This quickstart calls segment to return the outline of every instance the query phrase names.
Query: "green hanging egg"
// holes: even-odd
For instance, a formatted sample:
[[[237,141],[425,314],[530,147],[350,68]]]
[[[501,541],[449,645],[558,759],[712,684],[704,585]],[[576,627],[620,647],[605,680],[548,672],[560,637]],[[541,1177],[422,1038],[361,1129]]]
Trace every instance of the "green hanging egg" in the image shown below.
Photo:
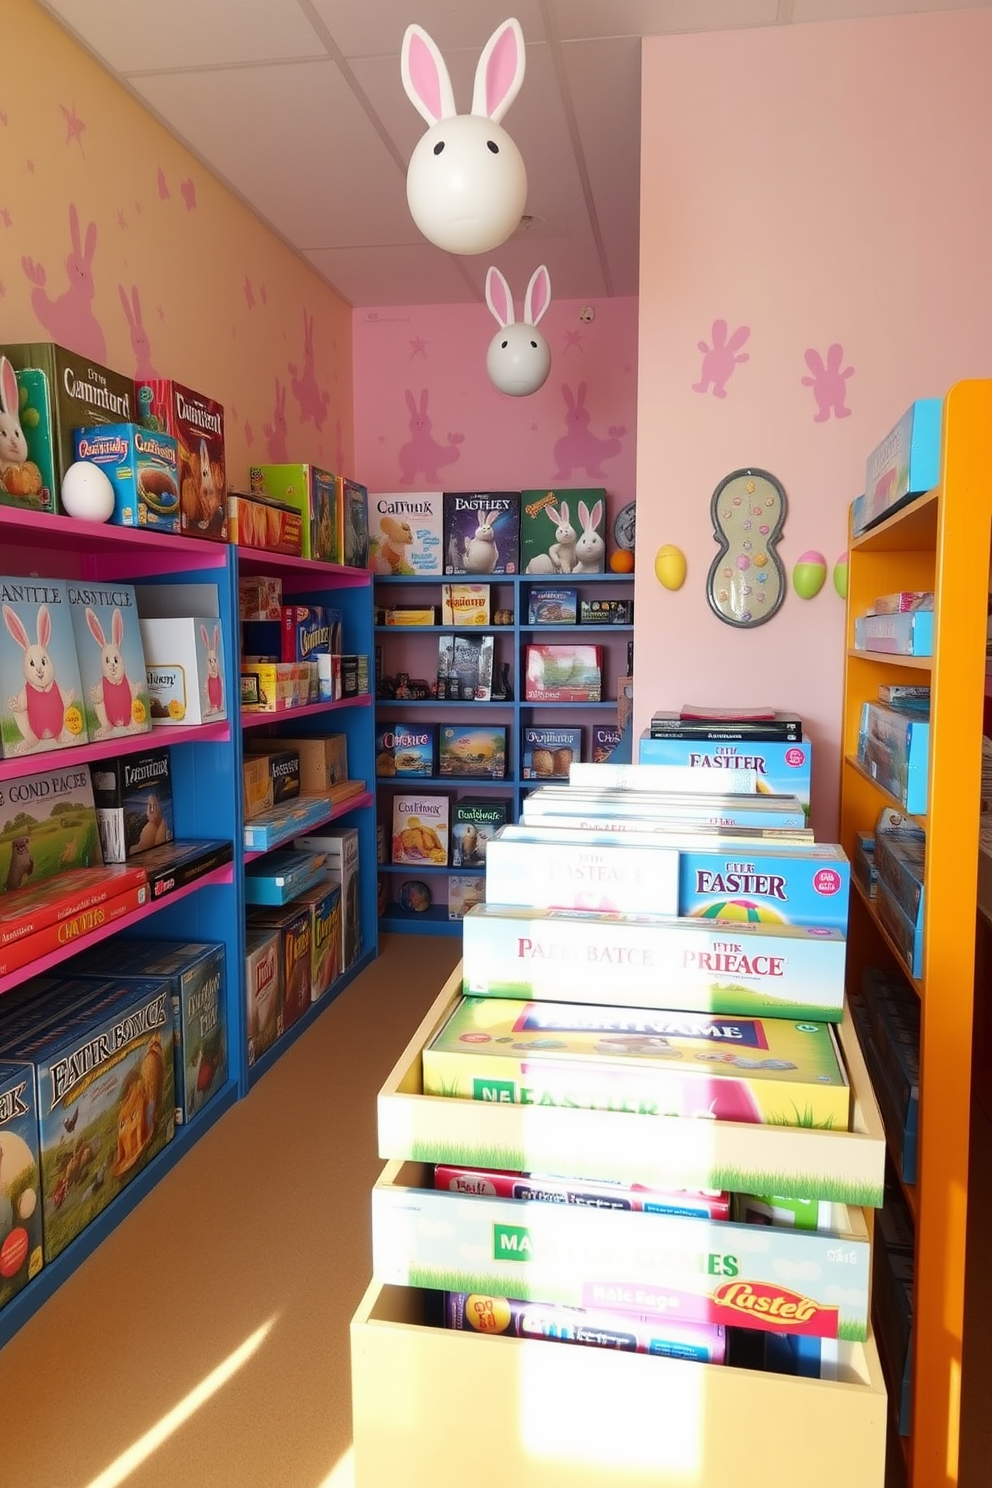
[[[794,589],[801,598],[808,600],[814,598],[819,592],[825,581],[827,572],[825,559],[822,554],[814,550],[808,550],[799,557],[794,567],[792,576]]]

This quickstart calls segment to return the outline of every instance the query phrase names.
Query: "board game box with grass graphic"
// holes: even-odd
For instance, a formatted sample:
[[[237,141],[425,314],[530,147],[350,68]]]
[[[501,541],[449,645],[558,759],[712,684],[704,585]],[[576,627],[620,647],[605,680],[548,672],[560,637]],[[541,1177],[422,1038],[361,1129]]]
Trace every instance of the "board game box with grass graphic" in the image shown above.
[[[81,765],[0,781],[0,892],[10,892],[46,881],[66,870],[100,865],[103,861],[98,837],[97,820],[89,769]]]
[[[830,1027],[825,1023],[698,1014],[678,1011],[464,997],[423,1053],[424,1094],[490,1102],[614,1111],[644,1117],[691,1116],[746,1123],[848,1130],[850,1113],[850,1089]]]

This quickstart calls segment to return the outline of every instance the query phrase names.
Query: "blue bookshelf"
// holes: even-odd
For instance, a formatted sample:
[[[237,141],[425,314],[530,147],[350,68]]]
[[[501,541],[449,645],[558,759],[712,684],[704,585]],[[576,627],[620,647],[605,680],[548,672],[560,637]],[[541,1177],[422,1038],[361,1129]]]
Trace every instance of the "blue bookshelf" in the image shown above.
[[[0,1010],[5,993],[40,970],[57,975],[61,962],[103,938],[201,940],[224,944],[227,975],[223,998],[229,1057],[229,1078],[189,1122],[176,1126],[174,1137],[67,1246],[0,1310],[0,1349],[222,1116],[255,1084],[378,954],[374,764],[374,710],[371,696],[315,705],[285,714],[239,716],[238,574],[278,574],[294,602],[332,605],[342,610],[346,650],[373,656],[372,577],[366,572],[188,538],[76,521],[0,506],[0,531],[6,573],[184,587],[209,607],[194,612],[217,615],[222,633],[222,661],[227,697],[228,719],[196,726],[159,727],[149,734],[107,740],[30,758],[0,760],[0,782],[60,765],[77,766],[153,747],[170,746],[177,839],[220,839],[231,844],[231,861],[175,893],[166,896],[0,980]],[[363,936],[358,958],[250,1070],[247,1057],[243,868],[245,859],[242,772],[245,731],[258,729],[298,738],[339,731],[348,738],[350,775],[367,780],[367,790],[328,809],[326,820],[356,827],[359,839],[359,907]]]
[[[592,728],[616,721],[619,679],[627,674],[627,645],[633,634],[633,623],[534,624],[529,621],[528,604],[531,588],[553,585],[577,588],[579,599],[633,599],[633,575],[603,574],[547,576],[512,574],[479,575],[375,576],[375,602],[378,610],[406,603],[418,606],[433,604],[440,614],[442,584],[468,582],[491,584],[491,610],[512,609],[511,624],[480,626],[375,624],[373,636],[386,675],[405,669],[412,679],[435,682],[437,637],[457,633],[493,635],[496,666],[509,662],[514,698],[488,701],[375,697],[377,728],[399,722],[464,723],[471,719],[508,727],[508,774],[504,777],[381,777],[376,780],[380,821],[385,824],[388,854],[393,795],[421,790],[450,793],[453,799],[505,797],[510,820],[517,820],[524,795],[542,781],[522,778],[523,732],[526,727],[582,727],[584,759],[592,758]],[[557,642],[585,640],[603,647],[605,697],[599,702],[541,702],[522,699],[525,646],[542,641]],[[379,864],[385,884],[386,909],[379,922],[382,932],[460,935],[460,921],[448,919],[447,904],[436,902],[422,912],[407,910],[395,898],[404,879],[427,877],[437,900],[446,892],[445,878],[473,870],[451,867]]]

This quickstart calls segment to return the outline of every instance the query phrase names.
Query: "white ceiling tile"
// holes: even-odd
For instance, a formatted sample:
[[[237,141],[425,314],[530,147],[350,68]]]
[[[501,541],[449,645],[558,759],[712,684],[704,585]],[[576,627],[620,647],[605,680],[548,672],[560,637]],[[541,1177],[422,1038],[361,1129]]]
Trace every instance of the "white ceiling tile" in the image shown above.
[[[479,298],[451,257],[425,243],[406,247],[334,248],[308,252],[303,255],[338,293],[352,306],[465,303],[474,302]]]
[[[560,39],[591,39],[599,37],[637,36],[741,28],[775,23],[780,0],[549,0]]]
[[[125,74],[136,71],[230,65],[327,55],[322,42],[296,0],[168,0],[168,4],[145,0],[41,0],[46,9],[112,69]]]
[[[437,43],[450,67],[449,54],[461,50],[472,52],[477,60],[490,36],[509,14],[515,15],[521,26],[527,44],[545,39],[539,0],[515,0],[509,7],[506,0],[472,0],[471,4],[453,5],[450,0],[419,0],[413,11],[408,0],[375,0],[364,5],[355,4],[352,0],[312,0],[313,8],[344,55],[349,58],[393,55],[398,78],[400,48],[407,25],[414,21],[425,29]]]
[[[793,0],[792,20],[797,23],[850,19],[860,19],[913,12],[918,13],[980,8],[989,4],[991,0],[922,0],[860,0]]]
[[[406,204],[403,175],[333,62],[312,62],[259,69],[160,75],[133,80],[134,88],[181,138],[293,245],[303,249],[417,241]]]

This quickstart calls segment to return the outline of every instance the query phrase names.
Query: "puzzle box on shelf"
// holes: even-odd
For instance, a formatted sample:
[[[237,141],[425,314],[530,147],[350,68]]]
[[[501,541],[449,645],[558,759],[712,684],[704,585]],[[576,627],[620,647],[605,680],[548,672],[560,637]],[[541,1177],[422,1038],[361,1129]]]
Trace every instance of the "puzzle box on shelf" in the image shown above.
[[[54,512],[56,498],[47,382],[42,372],[35,368],[17,372],[0,347],[0,405],[10,413],[15,427],[0,444],[0,503],[31,511]]]
[[[378,778],[413,777],[429,777],[435,774],[435,726],[431,724],[406,724],[395,723],[376,730],[375,772]]]
[[[263,738],[252,735],[245,741],[248,751],[260,753],[292,749],[299,755],[301,791],[311,795],[324,793],[348,780],[347,736],[343,734],[323,734],[308,738],[281,735],[277,738]]]
[[[522,778],[544,780],[567,780],[573,764],[582,760],[582,729],[578,727],[557,728],[525,725],[523,729],[521,770]]]
[[[389,1165],[372,1192],[373,1269],[379,1280],[388,1284],[486,1295],[514,1290],[541,1300],[572,1306],[611,1304],[636,1316],[645,1313],[675,1315],[685,1323],[714,1323],[832,1338],[864,1339],[867,1335],[871,1244],[860,1211],[837,1206],[838,1229],[820,1235],[775,1227],[551,1203],[521,1203],[512,1199],[458,1194],[412,1185],[418,1170]],[[788,1282],[801,1276],[801,1292]]]
[[[423,1050],[424,1093],[464,1099],[616,1110],[647,1117],[692,1116],[747,1123],[849,1130],[850,1090],[829,1023],[774,1016],[760,1018],[687,1011],[529,1000],[522,985],[511,998],[463,996],[443,1028]],[[480,914],[478,907],[465,916],[464,926]]]
[[[494,637],[490,634],[477,635],[453,633],[441,635],[438,642],[437,676],[449,679],[446,688],[450,696],[451,680],[457,679],[458,697],[464,700],[491,701],[494,660]]]
[[[176,1036],[174,1056],[177,1125],[190,1121],[226,1082],[228,1067],[225,985],[226,969],[224,944],[165,940],[115,939],[106,940],[82,953],[72,962],[72,974],[97,978],[134,976],[160,978],[168,983]]]
[[[50,579],[4,577],[0,579],[0,601],[4,623],[0,630],[0,737],[4,757],[27,756],[88,742],[79,670],[66,582]]]
[[[216,586],[208,584],[184,584],[171,586],[137,585],[136,595],[154,725],[194,724],[222,720],[227,717],[227,685]]]
[[[20,392],[22,426],[28,434],[30,456],[51,483],[54,506],[49,503],[45,509],[62,510],[58,494],[66,471],[75,460],[74,433],[77,429],[102,423],[127,423],[135,419],[135,388],[132,379],[51,342],[9,344],[0,348],[15,369]],[[0,501],[17,505],[32,504],[21,499],[12,501],[5,482],[0,482]]]
[[[443,539],[442,492],[388,493],[372,494],[369,499],[369,567],[373,573],[383,575],[439,575],[443,572],[442,545]]]
[[[299,904],[294,896],[292,901],[279,906],[252,906],[249,911],[249,922],[253,925],[271,926],[279,931],[280,942],[283,1032],[287,1030],[300,1019],[310,1006],[312,999],[312,919],[309,905]]]
[[[931,490],[937,483],[939,476],[942,400],[932,398],[915,401],[888,435],[869,455],[866,466],[865,492],[854,501],[852,508],[852,524],[854,535],[858,535],[905,504],[914,496]]]
[[[600,702],[602,695],[602,646],[582,644],[534,644],[525,646],[525,700],[529,702]]]
[[[178,532],[180,528],[178,449],[176,440],[167,434],[150,431],[135,424],[121,423],[76,429],[74,436],[75,458],[100,468],[109,481],[114,493],[115,506],[110,520],[117,525],[146,528],[164,532]]]
[[[0,1311],[41,1270],[43,1259],[42,1210],[38,1200],[41,1173],[38,1143],[38,1120],[33,1066],[0,1059]]]
[[[343,561],[338,545],[337,499],[337,478],[325,470],[307,463],[252,465],[249,472],[251,493],[261,494],[296,509],[301,515],[302,557],[338,564]]]
[[[215,400],[168,379],[140,379],[136,380],[137,417],[147,429],[163,431],[175,438],[177,446],[181,529],[186,535],[227,542],[228,535],[226,462],[223,406]]]
[[[264,858],[254,859],[245,866],[245,899],[249,905],[281,906],[298,894],[314,886],[325,874],[326,854],[321,852],[288,849],[269,852]]]
[[[369,495],[366,487],[357,481],[339,475],[336,479],[337,487],[336,518],[337,522],[337,551],[341,555],[339,560],[343,565],[359,569],[366,569],[369,565]]]
[[[773,829],[804,829],[805,813],[802,803],[793,795],[728,794],[631,791],[609,789],[596,791],[561,785],[540,785],[523,799],[521,820],[525,825],[546,824],[612,826],[614,830],[651,830],[656,825],[680,823],[684,828],[690,824],[711,824],[726,827],[757,827]]]
[[[134,589],[130,584],[83,585],[71,580],[67,585],[67,597],[72,619],[87,732],[91,740],[149,731],[152,727],[146,669]]]
[[[934,615],[932,611],[919,611],[863,615],[855,618],[854,643],[857,650],[907,655],[933,656]]]
[[[121,863],[134,856],[172,841],[175,835],[170,750],[164,747],[95,762],[89,767],[103,858],[106,863]]]
[[[304,519],[297,508],[287,503],[258,494],[229,491],[227,501],[229,541],[232,545],[302,557]]]
[[[102,863],[97,818],[89,768],[84,764],[0,781],[0,818],[5,823],[0,839],[0,890],[10,893],[27,885],[35,886],[69,869],[98,866]]]
[[[444,572],[448,574],[486,575],[491,574],[516,574],[519,570],[520,492],[446,492],[442,493]]]
[[[542,625],[555,626],[570,626],[578,623],[578,590],[572,587],[548,586],[535,586],[530,589],[528,596],[528,624],[532,626]]]
[[[453,867],[466,868],[482,868],[486,865],[489,845],[508,819],[509,801],[491,798],[475,800],[464,799],[451,802],[451,862]]]
[[[725,1191],[667,1191],[634,1184],[615,1184],[601,1181],[437,1163],[434,1173],[434,1188],[478,1196],[502,1197],[532,1202],[554,1202],[625,1211],[653,1213],[721,1220],[730,1219],[730,1194]]]
[[[858,743],[858,759],[874,780],[892,795],[906,811],[914,815],[923,815],[927,812],[928,782],[929,721],[914,714],[878,703],[865,702],[862,709]]]
[[[246,928],[246,953],[245,976],[247,1051],[249,1067],[253,1066],[259,1057],[270,1049],[283,1032],[282,979],[281,943],[279,930],[269,925],[254,923],[249,918]]]
[[[547,574],[596,573],[605,570],[606,548],[606,491],[602,488],[559,490],[529,490],[520,492],[520,571],[529,574]]]
[[[468,911],[476,905],[485,901],[485,876],[453,874],[448,877],[448,920],[461,920]]]
[[[488,626],[491,622],[491,585],[479,583],[446,583],[441,585],[441,623],[449,626]]]
[[[167,985],[160,980],[129,977],[126,982],[77,981],[78,1009],[66,1022],[11,1036],[10,1057],[33,1063],[40,1128],[44,1246],[46,1263],[60,1254],[77,1234],[171,1141],[175,1130],[174,1049],[173,1015]]]
[[[363,946],[359,884],[360,844],[358,829],[347,825],[293,840],[294,847],[326,854],[325,877],[340,888],[341,970],[348,970],[360,956]]]
[[[538,908],[489,902],[466,915],[463,927],[463,990],[466,995],[568,1002],[614,1002],[648,1008],[657,1003],[660,987],[669,1002],[692,1013],[720,1013],[840,1021],[843,1015],[845,937],[841,931],[791,925],[766,925],[753,922],[731,923],[609,910]]]
[[[342,967],[341,911],[341,885],[326,879],[297,896],[295,903],[308,910],[310,918],[311,972],[311,996],[313,1001],[319,1000],[338,977]]]
[[[649,731],[643,731],[638,742],[637,760],[642,764],[676,765],[713,771],[746,769],[757,773],[759,793],[796,795],[808,814],[810,797],[811,743],[806,737],[800,742],[736,742],[732,744],[691,739],[651,738]]]
[[[506,775],[507,757],[507,726],[458,726],[445,724],[438,726],[438,774],[443,777],[504,779]]]
[[[426,864],[445,865],[448,861],[449,815],[449,798],[445,795],[395,795],[392,805],[392,838],[391,863],[414,866]]]

